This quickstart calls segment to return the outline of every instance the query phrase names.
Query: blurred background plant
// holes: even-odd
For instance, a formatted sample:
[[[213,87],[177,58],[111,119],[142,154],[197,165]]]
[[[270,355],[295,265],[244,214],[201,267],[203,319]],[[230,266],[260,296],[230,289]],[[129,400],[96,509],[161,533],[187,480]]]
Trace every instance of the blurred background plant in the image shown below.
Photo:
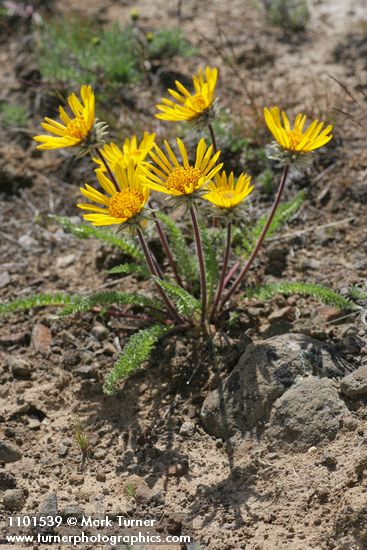
[[[288,33],[291,32],[296,32],[305,31],[309,23],[311,14],[307,0],[263,0],[263,3],[270,22],[275,25],[280,27]]]
[[[185,38],[179,29],[163,28],[154,32],[144,33],[137,32],[136,21],[121,28],[117,22],[108,28],[102,28],[91,21],[82,21],[76,14],[66,17],[54,18],[44,22],[39,26],[37,36],[37,56],[39,68],[42,78],[49,83],[71,86],[89,81],[92,86],[97,87],[102,85],[112,90],[121,84],[133,84],[142,79],[146,70],[145,61],[161,60],[178,56],[186,57],[192,55],[195,50]]]
[[[26,127],[28,123],[29,115],[27,109],[22,105],[17,104],[8,102],[0,102],[0,124],[4,127],[9,130],[22,128]]]

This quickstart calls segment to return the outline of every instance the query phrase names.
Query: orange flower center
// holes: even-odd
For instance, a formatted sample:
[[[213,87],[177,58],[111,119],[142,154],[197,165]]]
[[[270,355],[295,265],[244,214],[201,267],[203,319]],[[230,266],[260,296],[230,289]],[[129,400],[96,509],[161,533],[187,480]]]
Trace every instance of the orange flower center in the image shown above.
[[[200,113],[205,110],[208,106],[206,101],[201,93],[198,93],[193,96],[189,97],[185,100],[185,107],[189,108],[198,113]]]
[[[79,139],[81,141],[88,135],[89,131],[86,124],[85,120],[83,116],[79,116],[71,120],[67,126],[67,134],[71,137]]]
[[[202,176],[201,170],[191,167],[185,168],[175,168],[168,177],[166,181],[166,186],[168,189],[177,191],[181,194],[190,194],[194,192],[198,187],[199,181]]]
[[[133,189],[127,189],[117,193],[111,197],[109,204],[109,212],[111,216],[127,220],[132,218],[139,214],[143,207],[145,203],[143,195],[139,192]]]
[[[303,139],[303,135],[300,131],[290,130],[286,132],[290,142],[289,149],[292,150],[296,150],[296,148]]]

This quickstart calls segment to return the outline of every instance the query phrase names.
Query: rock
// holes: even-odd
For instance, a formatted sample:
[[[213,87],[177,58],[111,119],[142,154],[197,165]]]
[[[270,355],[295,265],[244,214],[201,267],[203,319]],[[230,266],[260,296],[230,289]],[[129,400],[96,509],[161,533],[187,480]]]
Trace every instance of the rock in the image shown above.
[[[14,332],[10,334],[0,336],[0,345],[5,347],[9,347],[14,346],[26,344],[29,342],[29,333],[24,331],[25,332]]]
[[[11,279],[8,271],[5,271],[0,274],[0,288],[4,288],[5,287],[10,283]]]
[[[39,506],[38,512],[38,516],[41,516],[45,517],[49,516],[54,517],[58,515],[58,501],[56,493],[48,493],[42,501]],[[55,526],[49,524],[44,526],[37,526],[34,528],[34,532],[45,534],[53,534]]]
[[[58,514],[58,503],[57,494],[55,493],[49,493],[43,500],[39,507],[38,514],[44,516],[54,516]]]
[[[21,459],[22,458],[22,454],[19,449],[16,448],[3,441],[0,441],[0,462],[11,463],[11,462],[15,462]]]
[[[103,460],[106,456],[106,450],[102,448],[98,448],[93,451],[93,458],[97,459],[98,460]]]
[[[135,492],[134,497],[137,502],[150,502],[154,497],[155,496],[153,491],[146,485],[141,485],[136,488]]]
[[[179,477],[183,476],[187,474],[189,470],[189,466],[188,461],[184,460],[181,461],[171,465],[167,468],[167,475],[170,476]]]
[[[8,356],[7,363],[9,368],[14,376],[20,378],[29,378],[31,373],[31,367],[28,362],[21,358],[16,356]]]
[[[338,378],[345,374],[345,367],[335,349],[331,346],[303,335],[293,334],[287,334],[268,339],[258,344],[250,344],[229,376],[218,389],[212,391],[204,401],[201,411],[201,419],[206,431],[212,435],[226,439],[232,436],[237,432],[247,433],[252,430],[262,428],[269,418],[274,402],[300,378],[311,374]]]
[[[59,514],[65,519],[69,517],[80,517],[84,515],[85,513],[84,509],[78,504],[72,504],[66,506],[60,510]]]
[[[346,396],[352,398],[361,398],[367,396],[367,366],[363,366],[346,376],[341,380],[340,385],[341,393]]]
[[[61,458],[67,457],[66,456],[68,452],[68,447],[63,443],[61,443],[58,450],[58,456]]]
[[[67,255],[58,257],[56,260],[56,268],[59,269],[64,269],[68,267],[74,263],[76,257],[75,254],[69,254]]]
[[[180,432],[179,430],[180,435],[185,436],[191,437],[194,433],[196,428],[195,423],[194,423],[190,421],[186,421],[181,425]]]
[[[341,421],[344,416],[348,416],[349,412],[343,401],[339,397],[338,393],[332,381],[325,378],[321,379],[311,376],[300,381],[300,383],[286,391],[274,404],[269,421],[270,426],[265,433],[272,450],[285,446],[297,451],[305,451],[325,440],[329,441],[334,439],[341,425]]]
[[[35,350],[43,354],[47,354],[50,352],[50,348],[52,337],[50,329],[41,323],[38,323],[33,326],[31,341],[33,346]]]
[[[0,474],[0,490],[12,489],[16,487],[16,481],[14,477],[9,473],[1,469]]]
[[[270,323],[274,323],[280,321],[294,321],[295,317],[295,308],[294,308],[290,306],[286,306],[273,312],[268,316],[268,320]]]
[[[82,485],[84,482],[84,476],[79,474],[72,474],[71,476],[70,474],[69,480],[70,484],[75,485]]]
[[[109,333],[108,329],[103,325],[99,323],[98,323],[91,329],[91,333],[96,339],[100,341],[106,338]]]
[[[28,251],[30,251],[35,248],[38,244],[38,242],[32,237],[26,234],[22,234],[18,239],[18,244],[23,248]]]
[[[100,482],[106,482],[106,474],[103,472],[97,472],[96,476],[96,480]]]
[[[129,495],[135,495],[136,489],[140,486],[144,486],[148,487],[147,483],[146,482],[142,477],[135,475],[131,475],[124,479],[124,490],[125,494]]]
[[[6,509],[12,511],[21,511],[26,501],[26,497],[22,489],[9,489],[4,492],[3,499],[3,504]]]

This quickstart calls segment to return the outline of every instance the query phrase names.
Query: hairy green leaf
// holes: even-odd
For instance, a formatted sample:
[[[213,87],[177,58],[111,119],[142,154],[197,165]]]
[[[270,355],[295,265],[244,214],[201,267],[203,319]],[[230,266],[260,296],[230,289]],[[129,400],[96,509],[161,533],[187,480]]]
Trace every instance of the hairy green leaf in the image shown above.
[[[353,286],[348,288],[348,295],[357,300],[367,300],[367,287],[361,287]]]
[[[165,333],[169,327],[157,324],[151,327],[139,331],[130,337],[126,344],[120,357],[114,366],[113,370],[107,375],[104,385],[104,392],[109,395],[114,393],[116,383],[127,376],[137,368],[145,361],[148,360],[157,342]]]
[[[136,274],[145,276],[149,276],[149,272],[147,268],[145,266],[134,263],[130,263],[126,264],[122,264],[115,266],[108,271],[109,274]]]
[[[274,283],[260,286],[254,289],[248,289],[247,294],[249,298],[257,298],[261,300],[268,300],[277,294],[290,295],[297,294],[302,295],[311,296],[330,306],[338,308],[342,310],[351,311],[359,309],[352,301],[329,288],[320,285],[298,282],[285,282],[281,283]]]
[[[204,256],[206,276],[207,289],[208,297],[208,302],[211,303],[213,298],[214,293],[219,277],[219,267],[216,254],[217,244],[215,241],[216,234],[211,235],[202,222],[200,224],[200,230],[202,242]]]
[[[58,306],[68,304],[72,298],[70,296],[62,293],[57,293],[55,294],[39,294],[13,300],[0,304],[0,315],[22,310],[29,310],[35,307]]]
[[[96,306],[106,306],[115,305],[119,306],[132,305],[144,307],[160,308],[162,304],[158,301],[136,293],[127,293],[116,291],[106,291],[98,293],[92,294],[88,296],[74,296],[71,302],[59,312],[59,317],[69,316],[89,310]]]
[[[179,312],[184,315],[190,316],[194,314],[195,312],[200,311],[200,305],[197,299],[184,289],[180,286],[173,282],[169,282],[155,277],[155,281],[163,288],[176,305]]]
[[[157,212],[157,216],[161,222],[163,222],[167,230],[168,238],[177,266],[178,272],[188,283],[195,284],[198,280],[198,267],[194,257],[190,252],[182,231],[176,223],[168,216],[161,212]]]
[[[81,239],[95,238],[119,248],[123,253],[133,258],[141,264],[145,261],[143,253],[139,249],[128,237],[117,236],[114,232],[100,229],[91,225],[81,224],[73,224],[68,218],[56,216],[52,216],[63,228],[66,231]]]

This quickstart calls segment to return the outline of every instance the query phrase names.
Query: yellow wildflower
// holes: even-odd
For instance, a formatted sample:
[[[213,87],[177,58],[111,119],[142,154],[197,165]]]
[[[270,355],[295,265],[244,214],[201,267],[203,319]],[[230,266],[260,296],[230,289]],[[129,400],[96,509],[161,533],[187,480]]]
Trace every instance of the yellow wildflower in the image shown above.
[[[330,133],[332,129],[332,125],[328,125],[324,130],[324,123],[317,120],[313,121],[304,132],[304,127],[306,120],[306,115],[298,114],[295,121],[292,129],[286,114],[277,107],[269,109],[265,108],[264,113],[266,123],[269,129],[279,146],[285,150],[294,153],[307,153],[319,148],[329,142],[333,138]]]
[[[80,188],[81,193],[87,198],[96,203],[103,206],[86,203],[80,203],[76,205],[83,210],[91,211],[93,214],[84,214],[83,218],[96,226],[104,226],[118,224],[136,223],[149,198],[149,191],[141,182],[142,166],[136,166],[131,160],[127,169],[116,163],[115,170],[115,175],[118,187],[101,171],[97,170],[97,178],[102,188],[108,195],[104,194],[85,183],[85,188]]]
[[[218,73],[218,69],[206,67],[204,77],[202,69],[193,78],[194,94],[190,93],[183,84],[176,80],[175,83],[178,91],[168,88],[168,92],[176,102],[170,99],[162,98],[162,104],[156,105],[157,109],[163,112],[155,115],[157,119],[172,121],[196,121],[203,116],[206,120],[213,115],[214,98],[214,94]]]
[[[214,182],[210,182],[206,189],[210,191],[202,196],[202,197],[221,209],[231,210],[238,206],[252,191],[254,187],[251,183],[251,177],[245,173],[241,173],[236,182],[232,171],[228,177],[224,170],[221,174],[217,174]]]
[[[74,117],[70,117],[65,111],[62,106],[59,106],[59,113],[62,123],[56,121],[46,117],[41,125],[45,130],[55,135],[39,135],[32,138],[36,141],[42,143],[36,147],[43,150],[54,149],[84,145],[89,139],[93,131],[95,123],[95,96],[91,86],[83,85],[80,91],[81,102],[74,93],[68,96],[68,103]]]
[[[150,156],[157,166],[148,163],[144,163],[145,176],[141,179],[145,184],[149,188],[166,194],[180,197],[192,195],[210,181],[217,173],[222,168],[223,164],[216,164],[220,154],[219,151],[213,155],[213,149],[212,145],[207,147],[203,138],[197,146],[195,163],[193,165],[189,163],[187,152],[183,142],[177,138],[178,147],[182,158],[182,164],[179,163],[176,156],[167,141],[164,142],[167,151],[166,155],[156,144],[154,147],[154,153],[150,151]]]
[[[117,162],[119,164],[126,169],[131,159],[136,164],[143,161],[154,145],[155,133],[144,132],[143,138],[139,144],[135,135],[130,138],[132,139],[126,138],[121,149],[115,143],[105,144],[101,151],[102,154],[113,171]],[[98,158],[92,159],[97,163],[102,171],[106,171],[104,163]]]

